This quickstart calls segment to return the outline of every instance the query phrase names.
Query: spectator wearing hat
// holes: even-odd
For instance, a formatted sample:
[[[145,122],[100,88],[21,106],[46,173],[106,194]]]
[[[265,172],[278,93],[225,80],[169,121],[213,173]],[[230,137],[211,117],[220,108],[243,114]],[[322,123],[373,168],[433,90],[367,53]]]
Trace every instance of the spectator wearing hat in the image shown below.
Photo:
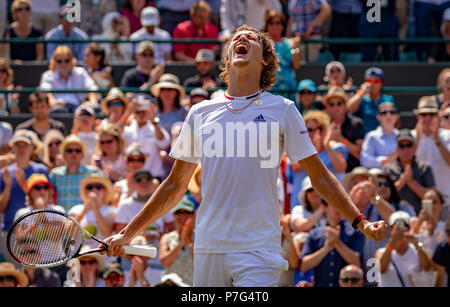
[[[32,161],[35,154],[35,146],[33,137],[31,132],[27,130],[17,130],[14,134],[10,142],[12,148],[12,152],[15,156],[15,162],[2,169],[0,173],[1,178],[0,183],[0,212],[3,213],[3,225],[0,234],[0,253],[2,253],[7,261],[10,259],[9,254],[6,250],[6,235],[14,220],[15,215],[18,210],[25,207],[26,193],[26,181],[33,173],[40,173],[48,176],[48,168],[43,164]]]
[[[163,276],[167,274],[174,273],[178,274],[184,283],[191,285],[193,285],[193,263],[194,217],[194,203],[184,197],[172,210],[175,221],[176,228],[174,231],[164,234],[161,239],[160,246],[160,259],[162,264],[165,269]]]
[[[353,229],[348,221],[344,220],[339,212],[331,206],[323,205],[327,220],[327,226],[317,227],[309,232],[301,253],[299,266],[301,271],[304,272],[314,268],[314,287],[338,287],[340,270],[346,265],[351,264],[361,267],[361,260],[364,236],[361,233]]]
[[[155,61],[155,48],[154,44],[150,41],[141,41],[138,46],[135,54],[135,58],[137,62],[137,67],[127,70],[124,74],[121,80],[121,86],[123,87],[140,88],[141,91],[147,90],[154,84],[155,84],[163,73],[165,69],[164,63],[160,63],[154,67]]]
[[[110,179],[113,183],[124,178],[127,172],[127,168],[125,164],[125,159],[124,154],[126,143],[120,129],[117,125],[111,123],[101,126],[97,129],[98,138],[97,141],[96,150],[93,156],[90,164],[95,165],[104,173],[106,177]]]
[[[380,13],[382,20],[381,22],[369,20],[367,16],[370,16],[372,7],[363,2],[363,12],[360,16],[359,29],[359,37],[367,39],[386,38],[399,38],[399,22],[396,13],[396,1],[387,1],[380,4],[381,8]],[[399,61],[399,53],[398,44],[391,43],[393,44],[382,44],[382,59],[385,61]],[[361,44],[362,62],[372,62],[377,60],[377,50],[380,44]]]
[[[196,104],[202,102],[203,100],[207,100],[209,99],[209,95],[207,91],[204,89],[200,87],[196,88],[194,88],[189,94],[190,99],[189,102],[188,107],[189,109]]]
[[[50,180],[57,194],[57,204],[63,207],[67,211],[76,205],[82,202],[80,195],[80,184],[83,179],[95,173],[102,173],[96,166],[93,166],[82,164],[82,160],[86,152],[86,146],[77,135],[71,134],[65,138],[63,142],[60,146],[60,151],[65,161],[65,165],[53,169],[50,173]]]
[[[379,105],[384,102],[391,102],[395,104],[397,111],[398,107],[391,95],[383,94],[382,91],[384,80],[384,73],[380,68],[372,67],[365,71],[365,81],[357,92],[347,101],[348,112],[349,112],[359,117],[363,120],[366,133],[377,128],[379,124],[376,117]]]
[[[130,40],[132,41],[149,40],[147,41],[160,40],[172,40],[170,33],[160,28],[160,17],[158,9],[154,7],[148,7],[142,9],[140,20],[141,20],[142,28],[130,35]],[[157,64],[164,63],[168,61],[172,60],[172,45],[169,43],[159,43],[154,46],[154,63]],[[138,49],[138,45],[136,43],[133,48],[134,52],[132,53],[137,53]]]
[[[64,135],[58,130],[52,129],[47,132],[43,142],[43,154],[42,161],[48,168],[50,172],[53,168],[61,166],[65,164],[65,162],[62,155],[60,154],[59,147],[64,140]]]
[[[385,164],[384,171],[387,172],[395,183],[395,187],[399,192],[401,198],[407,201],[415,208],[416,214],[419,213],[421,206],[421,200],[427,190],[435,186],[435,182],[431,167],[426,163],[417,159],[416,154],[417,145],[416,140],[409,129],[401,129],[397,138],[397,161]]]
[[[361,119],[352,115],[347,112],[347,107],[348,95],[342,87],[336,86],[331,86],[326,95],[323,99],[322,102],[332,121],[330,127],[332,131],[332,140],[344,144],[347,148],[349,153],[347,161],[347,172],[360,165],[361,151],[362,145],[364,138],[364,125]]]
[[[97,135],[95,130],[96,126],[96,117],[94,109],[88,105],[80,105],[76,110],[74,115],[72,130],[72,134],[77,135],[86,146],[86,152],[82,160],[82,164],[89,164],[93,155],[95,151],[95,147],[97,143]]]
[[[346,90],[350,90],[353,85],[353,79],[350,77],[347,78],[346,68],[341,62],[337,61],[331,61],[326,65],[325,69],[325,73],[323,79],[327,83],[325,84],[319,85],[318,89],[328,89],[333,86],[338,86],[342,87]]]
[[[123,6],[121,10],[120,9],[120,14],[125,17],[126,23],[129,30],[130,35],[131,34],[137,31],[142,28],[141,19],[141,15],[143,10],[147,5],[147,1],[139,1],[127,0],[123,2]]]
[[[37,210],[41,210],[46,209],[53,210],[65,213],[65,211],[63,207],[53,204],[53,187],[45,174],[40,174],[36,173],[31,175],[28,179],[26,183],[26,207],[18,210],[15,215],[14,220],[16,220],[22,216],[30,212]]]
[[[215,56],[213,51],[209,49],[200,49],[197,53],[195,58],[196,66],[196,74],[188,78],[183,82],[183,86],[187,88],[190,87],[200,87],[206,89],[210,88],[214,89],[218,87],[224,87],[225,85],[222,79],[218,78],[215,72],[216,65]]]
[[[390,216],[389,223],[392,228],[392,232],[389,240],[386,246],[377,250],[375,257],[380,263],[380,276],[379,287],[410,287],[414,286],[414,275],[422,271],[428,271],[432,269],[432,262],[422,247],[422,243],[417,240],[410,232],[410,215],[403,211],[397,211]]]
[[[170,132],[173,124],[180,121],[184,121],[188,111],[186,107],[180,105],[185,93],[185,89],[180,84],[179,78],[175,75],[166,73],[161,76],[158,83],[157,83],[151,87],[151,93],[157,100],[157,110],[155,114],[160,120],[160,124],[166,131]]]
[[[57,39],[65,40],[69,39],[74,40],[87,40],[89,37],[84,31],[74,25],[74,23],[68,20],[68,12],[69,14],[72,6],[64,5],[60,8],[59,17],[59,25],[48,32],[45,36],[45,40],[59,40]],[[77,60],[82,62],[84,57],[86,46],[87,48],[87,43],[64,43],[71,51],[74,56]],[[50,61],[53,54],[57,47],[62,45],[62,43],[46,43],[46,50],[47,60]]]
[[[84,228],[97,238],[101,240],[111,235],[114,229],[114,220],[117,213],[117,208],[110,205],[113,193],[112,185],[109,179],[99,174],[93,174],[81,180],[80,189],[80,195],[82,202],[69,210],[68,214],[75,217]],[[99,244],[94,240],[90,239],[84,243],[91,247],[95,247]]]
[[[131,196],[134,191],[133,177],[136,171],[143,167],[148,157],[143,148],[139,143],[131,143],[127,148],[125,154],[126,163],[127,167],[127,174],[124,179],[115,182],[113,188],[114,190],[113,205],[118,206],[119,202],[120,201]]]
[[[396,148],[398,131],[395,127],[397,122],[400,118],[394,104],[390,102],[384,102],[379,105],[378,110],[377,119],[380,124],[375,130],[370,131],[365,135],[361,153],[361,165],[367,168],[375,168],[382,169],[386,163],[394,162],[397,158]]]
[[[436,101],[429,96],[425,96],[420,99],[416,110],[417,122],[415,130],[417,147],[416,155],[417,159],[426,163],[431,166],[436,187],[444,196],[447,202],[450,203],[450,187],[447,182],[450,182],[450,130],[439,128],[439,109]]]
[[[159,154],[160,151],[169,147],[171,141],[169,133],[159,124],[159,118],[155,116],[156,106],[141,96],[137,100],[137,107],[134,112],[134,118],[127,127],[124,128],[123,133],[123,137],[127,144],[131,144],[135,142],[142,144],[144,151],[148,158],[146,161],[144,168],[148,169],[152,175],[158,178],[164,178],[167,174],[163,167],[163,163]]]
[[[198,1],[189,9],[190,20],[183,21],[176,26],[173,31],[173,39],[208,39],[213,40],[218,38],[218,29],[214,24],[210,23],[210,13],[211,9],[209,4],[205,1]],[[196,44],[178,43],[173,46],[175,61],[194,61],[197,54],[200,49],[212,49],[216,55],[220,52],[219,44],[205,43]]]
[[[13,264],[9,262],[1,262],[0,265],[0,287],[27,287],[29,282],[28,278],[26,274],[17,270]]]
[[[436,286],[440,287],[446,284],[447,282],[447,286],[450,285],[450,218],[448,218],[445,223],[445,229],[447,240],[443,240],[436,249],[432,258],[435,268],[437,269],[438,275],[436,282]],[[448,280],[444,282],[444,276],[446,272]]]
[[[90,254],[84,255],[77,258],[80,264],[80,282],[75,281],[67,279],[64,283],[64,287],[105,287],[105,281],[101,278],[101,274],[104,269],[105,261],[104,257],[98,253],[92,253]],[[83,253],[91,249],[91,247],[84,245],[79,253]]]
[[[123,269],[120,263],[117,262],[106,265],[104,270],[102,274],[102,277],[105,281],[105,286],[108,287],[124,287],[125,283],[125,278]]]
[[[64,123],[60,121],[50,118],[49,115],[51,108],[47,94],[42,92],[33,92],[29,97],[29,101],[28,105],[30,113],[34,114],[32,118],[18,125],[15,129],[25,129],[30,130],[37,134],[40,140],[44,140],[46,134],[49,130],[54,129],[59,130],[64,136],[68,134],[67,133]]]
[[[76,59],[67,45],[61,45],[56,48],[51,56],[49,67],[47,71],[42,74],[39,86],[39,90],[83,90],[85,89],[94,91],[98,89],[97,85],[84,68],[76,66]],[[77,107],[88,99],[90,104],[94,106],[98,105],[98,93],[92,92],[87,94],[81,93],[47,93],[51,108],[51,113],[73,113]]]
[[[342,287],[363,287],[364,283],[364,274],[363,270],[359,267],[354,265],[348,265],[341,269],[339,279],[339,286]]]
[[[323,104],[316,98],[318,97],[317,92],[317,88],[313,80],[307,79],[302,79],[298,84],[297,89],[299,105],[301,113],[304,117],[308,111],[313,110],[323,110],[324,108]]]
[[[111,88],[106,97],[101,101],[100,106],[102,112],[108,116],[102,120],[99,127],[103,127],[109,124],[114,124],[121,129],[128,124],[128,117],[132,114],[132,110],[135,104],[129,102],[129,101],[122,91],[117,87],[113,87],[115,88]]]

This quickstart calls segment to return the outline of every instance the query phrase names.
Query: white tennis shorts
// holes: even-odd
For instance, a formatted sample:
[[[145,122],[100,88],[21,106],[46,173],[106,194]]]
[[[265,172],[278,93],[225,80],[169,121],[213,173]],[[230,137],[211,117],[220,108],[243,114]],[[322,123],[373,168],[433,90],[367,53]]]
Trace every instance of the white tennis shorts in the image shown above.
[[[194,287],[276,287],[278,285],[282,271],[288,269],[288,261],[284,259],[279,251],[271,250],[260,250],[256,251],[233,253],[194,253]]]

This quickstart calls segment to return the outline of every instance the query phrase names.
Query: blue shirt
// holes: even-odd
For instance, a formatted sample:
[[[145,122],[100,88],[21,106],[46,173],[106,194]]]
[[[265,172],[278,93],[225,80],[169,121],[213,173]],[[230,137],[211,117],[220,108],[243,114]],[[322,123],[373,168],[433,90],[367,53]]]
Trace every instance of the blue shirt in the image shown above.
[[[395,104],[397,110],[399,110],[398,106],[394,100],[393,96],[385,94],[381,94],[379,101],[373,101],[369,95],[365,95],[361,101],[359,107],[357,111],[354,115],[358,116],[363,120],[366,133],[370,131],[374,130],[380,125],[376,117],[378,113],[378,109],[379,105],[383,102],[391,102]]]
[[[330,253],[328,253],[318,266],[314,267],[314,287],[339,287],[339,278],[340,270],[348,264],[334,248]],[[340,240],[348,247],[362,256],[364,239],[364,235],[359,231],[354,229],[348,221],[343,219],[339,224],[341,228],[340,235]],[[312,254],[324,246],[326,240],[325,233],[325,227],[316,227],[309,232],[308,236],[300,257],[301,259],[308,255]]]
[[[54,39],[65,39],[82,40],[86,40],[90,37],[83,31],[77,27],[73,27],[68,37],[67,38],[63,29],[62,25],[58,25],[57,27],[49,31],[45,36],[45,40]],[[85,50],[89,44],[85,43],[63,43],[66,45],[70,48],[75,58],[79,61],[83,62],[85,53]],[[54,50],[59,46],[63,44],[61,43],[47,43],[46,50],[46,54],[48,62],[52,57]]]
[[[300,204],[300,200],[298,199],[298,195],[301,190],[303,181],[307,176],[306,172],[303,169],[299,172],[293,172],[291,167],[289,165],[287,172],[287,176],[292,185],[291,200],[290,206],[292,211],[294,206]],[[337,173],[334,169],[327,151],[322,151],[319,155],[319,157],[325,166],[336,176],[339,181],[341,181],[345,173]],[[345,145],[341,143],[337,143],[333,149],[336,152],[343,152],[346,160],[347,160],[348,156],[348,150]]]
[[[17,169],[17,164],[11,164],[7,168],[13,180],[12,181],[10,199],[8,206],[4,214],[4,223],[2,228],[4,231],[8,231],[12,224],[16,213],[19,209],[26,207],[25,200],[26,194],[17,181],[15,177],[15,173]],[[31,162],[31,165],[24,170],[25,176],[27,180],[32,174],[37,173],[45,174],[48,178],[48,168],[44,164],[33,162]],[[5,185],[3,180],[0,180],[0,193],[4,191]],[[0,176],[4,173],[2,169]]]
[[[362,145],[361,156],[361,165],[367,168],[377,168],[382,169],[383,167],[382,160],[391,156],[391,153],[396,151],[396,147],[397,141],[398,130],[394,128],[394,134],[392,135],[387,134],[380,126],[373,130],[367,133],[365,137]]]

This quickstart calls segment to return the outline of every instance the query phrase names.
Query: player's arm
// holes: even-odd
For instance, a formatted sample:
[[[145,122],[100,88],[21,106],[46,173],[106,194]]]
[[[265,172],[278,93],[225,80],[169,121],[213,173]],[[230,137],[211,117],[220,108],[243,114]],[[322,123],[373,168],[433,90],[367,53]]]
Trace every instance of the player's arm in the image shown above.
[[[124,254],[123,245],[130,242],[136,235],[140,233],[148,226],[169,212],[182,198],[186,193],[188,184],[198,164],[176,160],[173,166],[172,170],[167,179],[163,181],[141,211],[135,217],[131,222],[116,235],[106,239],[105,242],[110,243],[108,250],[108,256],[121,256]]]
[[[343,187],[336,178],[324,165],[317,154],[311,156],[300,161],[299,162],[310,178],[313,187],[326,202],[331,205],[347,219],[352,223],[361,213]],[[358,229],[365,234],[365,236],[377,241],[383,239],[387,231],[387,225],[382,221],[372,223],[364,219],[357,224]]]

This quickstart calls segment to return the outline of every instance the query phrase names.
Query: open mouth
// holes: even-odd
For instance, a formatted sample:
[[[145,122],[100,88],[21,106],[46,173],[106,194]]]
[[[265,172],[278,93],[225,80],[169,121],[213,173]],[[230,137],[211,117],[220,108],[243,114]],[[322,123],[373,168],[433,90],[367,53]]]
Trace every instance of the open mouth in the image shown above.
[[[244,55],[248,53],[248,46],[244,44],[241,44],[237,45],[235,49],[236,53],[236,54],[240,55]]]

